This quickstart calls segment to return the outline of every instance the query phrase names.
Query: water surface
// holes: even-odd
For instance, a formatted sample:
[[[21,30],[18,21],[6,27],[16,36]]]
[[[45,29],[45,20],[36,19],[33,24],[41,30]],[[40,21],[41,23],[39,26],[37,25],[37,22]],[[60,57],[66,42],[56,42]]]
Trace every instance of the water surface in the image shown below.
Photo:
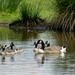
[[[23,47],[24,51],[23,53],[14,55],[15,56],[6,56],[4,60],[2,55],[1,57],[0,55],[0,75],[74,75],[75,73],[75,33],[71,32],[60,32],[48,31],[40,30],[42,31],[35,30],[37,31],[29,30],[13,30],[8,28],[2,27],[0,27],[0,43],[4,45],[9,45],[11,41],[13,41],[16,47]],[[57,45],[61,46],[63,45],[67,45],[67,52],[64,54],[46,54],[42,55],[44,54],[35,55],[33,51],[34,45],[33,46],[34,41],[37,41],[39,39],[43,39],[45,42],[46,40],[50,41],[50,44],[53,45]]]

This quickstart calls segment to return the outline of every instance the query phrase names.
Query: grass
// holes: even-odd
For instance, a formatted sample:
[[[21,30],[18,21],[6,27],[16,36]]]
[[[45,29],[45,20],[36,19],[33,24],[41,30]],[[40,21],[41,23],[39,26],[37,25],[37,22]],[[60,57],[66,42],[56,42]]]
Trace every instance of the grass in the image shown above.
[[[13,21],[14,19],[18,17],[18,13],[16,11],[21,1],[22,0],[16,0],[18,1],[14,0],[10,1],[12,0],[0,0],[0,23],[9,23]],[[15,17],[15,15],[16,15],[16,16]]]
[[[10,23],[17,19],[19,16],[19,14],[15,12],[11,14],[11,13],[2,12],[1,14],[0,12],[0,23]],[[15,15],[16,15],[16,16],[15,17]]]
[[[33,21],[32,22],[34,21],[37,22],[39,17],[39,15],[41,8],[39,8],[39,5],[34,5],[30,3],[26,4],[28,3],[23,3],[22,5],[21,3],[20,10],[21,17],[23,22],[29,21]]]
[[[56,1],[54,0],[43,0],[42,5],[41,3],[42,9],[40,14],[41,18],[42,18],[48,21],[52,21],[57,15],[59,13],[56,13],[57,8],[56,8],[55,4],[56,6]]]
[[[16,0],[18,1],[14,0],[10,1],[12,0],[0,0],[0,12],[10,12],[10,13],[15,11],[16,10],[18,6],[21,1],[22,0]]]
[[[56,30],[67,31],[75,31],[75,0],[56,0],[56,5],[58,9],[58,16],[59,17],[55,18],[56,19],[52,21],[53,25],[50,25],[50,29]]]
[[[16,22],[21,21],[23,23],[27,23],[23,25],[28,25],[30,23],[32,27],[33,23],[36,24],[39,22],[39,24],[41,20],[46,20],[47,22],[51,22],[49,26],[49,28],[55,30],[70,31],[74,31],[75,29],[75,17],[74,19],[75,15],[75,0],[16,0],[18,1],[11,0],[13,1],[9,0],[0,0],[0,23],[7,23],[5,22],[9,23],[14,22],[18,23]]]
[[[26,17],[37,19],[37,17],[39,17],[48,21],[49,21],[53,20],[56,16],[58,14],[56,14],[54,9],[56,9],[55,5],[54,7],[55,1],[51,0],[18,0],[15,2],[14,0],[10,1],[12,0],[0,0],[0,12],[1,10],[0,15],[1,13],[0,18],[0,22],[10,22],[8,23],[15,21],[13,20],[18,18],[21,19],[25,19],[25,17],[28,18]],[[28,15],[27,17],[25,16]],[[19,10],[20,8],[20,12]]]

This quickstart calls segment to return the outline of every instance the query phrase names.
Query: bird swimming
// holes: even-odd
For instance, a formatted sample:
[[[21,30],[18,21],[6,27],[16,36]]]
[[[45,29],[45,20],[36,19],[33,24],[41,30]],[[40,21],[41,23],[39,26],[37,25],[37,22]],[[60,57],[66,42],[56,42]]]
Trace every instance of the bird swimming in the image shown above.
[[[34,50],[33,48],[34,53],[38,54],[39,52],[39,54],[48,53],[57,53],[66,52],[66,45],[62,46],[63,47],[57,46],[50,46],[50,44],[47,40],[46,43],[41,43],[42,47],[42,48],[35,47]],[[47,47],[45,47],[45,44],[47,44]],[[37,42],[36,45],[38,44]],[[41,41],[40,39],[39,41]],[[43,40],[42,39],[42,41],[43,41]]]

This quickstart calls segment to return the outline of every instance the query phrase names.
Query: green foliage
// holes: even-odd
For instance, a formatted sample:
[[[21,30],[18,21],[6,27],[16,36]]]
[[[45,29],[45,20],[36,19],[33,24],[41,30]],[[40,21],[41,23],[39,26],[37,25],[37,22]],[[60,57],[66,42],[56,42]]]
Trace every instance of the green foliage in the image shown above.
[[[39,18],[49,21],[53,20],[57,15],[56,11],[55,13],[56,7],[55,5],[56,1],[54,0],[11,0],[13,1],[9,0],[0,0],[0,22],[9,22],[9,23],[14,21],[17,20],[18,17],[18,20],[30,20],[30,19],[34,21],[34,20],[37,21],[38,21],[38,17]]]
[[[52,23],[54,24],[52,25],[50,25],[50,29],[56,30],[69,31],[75,31],[75,0],[56,0],[56,5],[58,9],[58,13],[59,13],[58,17],[56,18],[55,19]]]
[[[75,0],[56,0],[56,5],[59,11],[58,13],[64,13],[66,10],[66,12],[69,11],[74,11],[75,9]]]
[[[7,11],[12,12],[16,10],[18,6],[21,1],[22,0],[11,0],[13,1],[9,0],[0,0],[0,11],[3,12],[1,11],[6,12]]]
[[[39,15],[41,8],[40,10],[39,6],[35,5],[33,5],[30,3],[26,4],[28,3],[24,3],[20,5],[20,12],[22,19],[22,20],[26,21],[24,20],[35,20],[36,21]]]

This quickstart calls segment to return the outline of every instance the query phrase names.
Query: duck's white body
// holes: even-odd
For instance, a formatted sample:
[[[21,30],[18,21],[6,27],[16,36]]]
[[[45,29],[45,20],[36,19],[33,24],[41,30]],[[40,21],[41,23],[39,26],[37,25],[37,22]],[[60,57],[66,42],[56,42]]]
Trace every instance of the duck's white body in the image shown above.
[[[33,49],[35,50],[33,50],[35,54],[41,54],[45,53],[45,51],[41,49],[35,48]]]
[[[35,50],[33,50],[35,54],[41,54],[46,53],[44,54],[56,53],[66,52],[66,48],[65,48],[58,46],[49,46],[51,47],[46,47],[44,50],[36,48],[33,49]]]
[[[66,46],[64,49],[63,47],[60,49],[61,53],[66,52]]]
[[[16,50],[16,53],[20,53],[24,51],[23,48],[19,47],[13,47],[13,50]],[[10,50],[10,47],[5,48],[9,50]]]
[[[14,55],[18,52],[15,50],[7,50],[0,52],[0,55]]]
[[[6,46],[0,45],[1,46],[1,50],[2,50],[0,53],[0,55],[12,55],[23,52],[24,51],[23,48],[19,47],[14,47],[16,46],[12,43],[14,42],[11,42],[10,46],[4,45]]]
[[[20,53],[21,53],[25,50],[21,49],[16,49],[14,50],[7,50],[0,52],[0,55],[14,55]]]
[[[22,48],[16,48],[18,54],[19,53],[20,53],[24,51]]]

